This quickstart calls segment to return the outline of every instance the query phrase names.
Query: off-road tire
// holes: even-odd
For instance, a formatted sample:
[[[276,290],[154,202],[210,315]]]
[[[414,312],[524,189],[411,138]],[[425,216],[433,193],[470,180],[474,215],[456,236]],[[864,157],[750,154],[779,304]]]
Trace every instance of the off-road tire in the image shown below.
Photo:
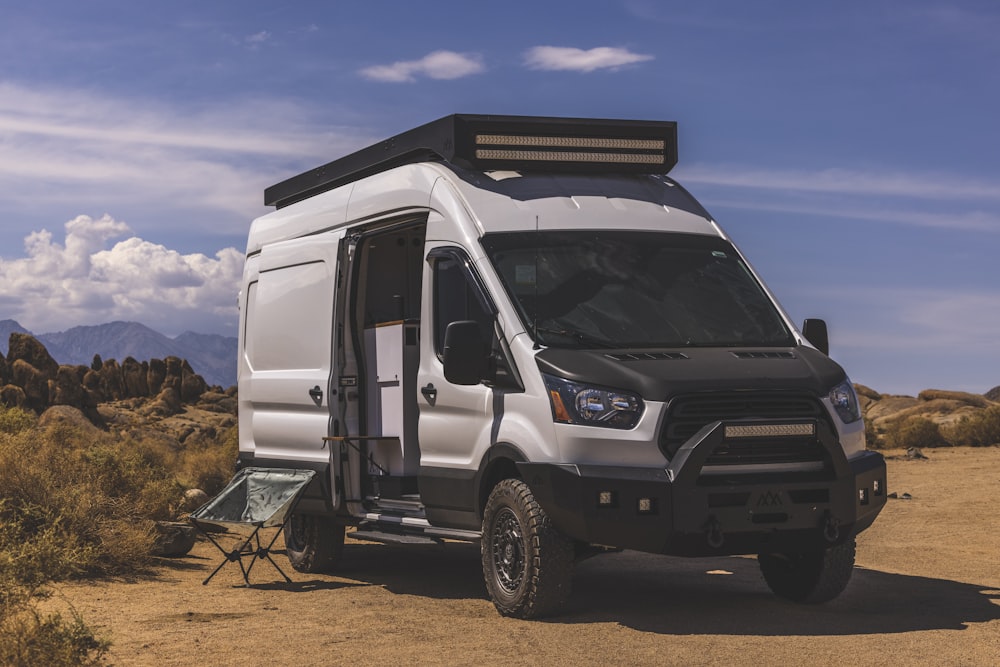
[[[555,529],[525,483],[517,479],[506,479],[496,485],[490,495],[484,512],[481,548],[482,564],[486,587],[492,602],[501,615],[522,619],[537,618],[554,613],[564,605],[570,595],[575,546],[573,542]]]
[[[851,577],[855,562],[856,544],[853,538],[842,544],[828,549],[795,554],[759,554],[758,560],[761,571],[768,586],[778,596],[798,603],[817,604],[832,600],[844,591]]]
[[[285,525],[283,532],[287,558],[296,571],[308,573],[317,573],[331,570],[337,565],[343,552],[345,527],[327,517],[304,514],[293,514]]]

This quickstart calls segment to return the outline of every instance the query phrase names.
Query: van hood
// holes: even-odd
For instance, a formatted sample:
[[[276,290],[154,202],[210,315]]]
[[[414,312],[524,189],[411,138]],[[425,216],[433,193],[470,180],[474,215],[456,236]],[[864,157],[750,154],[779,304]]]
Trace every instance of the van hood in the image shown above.
[[[650,350],[585,350],[558,348],[547,348],[537,353],[536,362],[540,371],[575,382],[631,391],[648,400],[665,402],[678,395],[710,391],[755,390],[787,390],[806,391],[820,397],[846,379],[846,373],[837,363],[813,348],[805,346],[782,348],[723,348],[691,347]]]

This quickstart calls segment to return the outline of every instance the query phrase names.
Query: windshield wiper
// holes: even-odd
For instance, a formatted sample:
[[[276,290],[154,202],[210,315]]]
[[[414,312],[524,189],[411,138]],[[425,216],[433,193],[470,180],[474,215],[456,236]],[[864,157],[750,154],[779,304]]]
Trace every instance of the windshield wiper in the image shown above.
[[[581,332],[562,329],[555,329],[540,327],[536,327],[535,332],[541,334],[548,334],[561,336],[573,339],[585,346],[594,347],[605,349],[611,349],[620,347],[620,345],[607,340],[593,337]]]

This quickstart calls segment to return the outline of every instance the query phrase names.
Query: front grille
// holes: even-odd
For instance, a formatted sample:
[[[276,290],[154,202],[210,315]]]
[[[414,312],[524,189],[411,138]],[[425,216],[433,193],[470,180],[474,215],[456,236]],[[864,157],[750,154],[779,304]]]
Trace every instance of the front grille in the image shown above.
[[[817,399],[810,395],[792,392],[727,392],[676,397],[671,401],[659,442],[661,449],[668,458],[672,457],[683,444],[705,426],[718,421],[754,419],[775,420],[826,419],[825,412]],[[823,461],[825,454],[823,447],[814,436],[793,437],[752,438],[726,441],[714,451],[705,465],[732,465],[778,463],[793,463]]]
[[[792,463],[802,463],[822,461],[824,456],[824,449],[815,438],[786,437],[777,439],[763,440],[729,441],[717,447],[705,462],[705,466]]]

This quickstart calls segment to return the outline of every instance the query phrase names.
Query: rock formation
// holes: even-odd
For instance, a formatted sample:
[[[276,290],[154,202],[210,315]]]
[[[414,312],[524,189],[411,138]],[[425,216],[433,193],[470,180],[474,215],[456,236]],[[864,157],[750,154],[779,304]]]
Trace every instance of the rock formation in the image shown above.
[[[187,360],[172,356],[162,360],[156,359],[141,362],[129,356],[120,364],[114,359],[103,360],[96,354],[90,366],[59,365],[40,342],[29,334],[11,333],[7,357],[0,356],[0,403],[32,410],[40,414],[51,406],[64,405],[78,408],[94,425],[105,426],[97,408],[99,403],[138,398],[155,398],[159,412],[175,415],[183,409],[183,405],[195,403],[209,388],[203,378],[194,372]]]

